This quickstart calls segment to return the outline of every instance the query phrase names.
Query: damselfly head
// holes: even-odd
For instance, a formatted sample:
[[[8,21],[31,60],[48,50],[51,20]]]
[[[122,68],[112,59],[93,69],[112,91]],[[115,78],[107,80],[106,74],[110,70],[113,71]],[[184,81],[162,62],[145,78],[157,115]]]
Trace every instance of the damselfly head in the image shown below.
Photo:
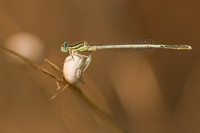
[[[62,47],[61,48],[62,53],[63,52],[67,52],[68,51],[68,47],[69,43],[68,42],[64,42]]]

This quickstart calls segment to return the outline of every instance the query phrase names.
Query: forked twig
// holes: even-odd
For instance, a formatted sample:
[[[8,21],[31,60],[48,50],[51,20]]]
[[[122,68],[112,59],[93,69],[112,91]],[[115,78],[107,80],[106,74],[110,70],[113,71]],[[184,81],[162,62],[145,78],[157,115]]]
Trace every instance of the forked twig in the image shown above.
[[[61,90],[54,95],[48,100],[50,100],[54,99],[57,95],[64,91],[70,84],[66,84]]]
[[[72,90],[88,105],[93,111],[107,122],[113,126],[117,129],[118,129],[118,131],[123,133],[127,132],[116,120],[102,110],[89,99],[87,98],[77,86],[70,84],[64,80],[61,79],[51,73],[47,70],[41,66],[38,65],[34,63],[33,62],[17,53],[2,46],[0,46],[0,49],[4,51],[9,53],[10,54],[15,56],[21,61],[26,64],[35,68],[41,71],[47,75],[48,75],[56,80],[61,83],[65,85],[61,90],[52,97],[49,99],[52,99],[56,97],[60,92],[64,91],[67,87],[71,90]],[[51,67],[52,65],[52,64],[48,62],[51,62],[47,60],[46,60]],[[59,70],[61,71],[55,71],[59,73],[63,70]]]
[[[46,62],[57,72],[60,77],[62,77],[63,76],[63,72],[58,66],[51,62],[47,59],[45,59],[45,63]]]
[[[64,83],[64,84],[68,82],[62,80],[53,74],[51,73],[46,69],[34,63],[28,59],[17,53],[2,46],[0,46],[0,49],[4,50],[4,51],[9,53],[10,54],[11,54],[17,57],[18,59],[19,57],[19,60],[26,64],[35,68],[41,71],[47,75],[55,79],[59,82]]]

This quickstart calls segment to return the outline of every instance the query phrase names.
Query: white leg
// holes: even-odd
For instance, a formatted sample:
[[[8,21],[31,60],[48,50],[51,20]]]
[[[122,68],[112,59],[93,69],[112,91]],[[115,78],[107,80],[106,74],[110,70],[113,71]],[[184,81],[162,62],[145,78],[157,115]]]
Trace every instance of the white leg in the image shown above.
[[[91,61],[91,54],[90,52],[89,56],[83,55],[78,53],[74,53],[72,54],[77,55],[81,57],[81,58],[78,64],[77,65],[77,70],[83,68],[83,70],[81,76],[82,78],[84,75],[84,73],[87,68],[89,65]],[[78,67],[84,58],[86,58],[86,60],[83,66],[79,67]]]
[[[73,60],[74,60],[73,54],[74,54],[72,50],[70,48],[69,53]]]
[[[83,74],[85,70],[86,70],[90,63],[92,58],[91,59],[91,54],[90,52],[89,56],[83,55],[78,53],[74,53],[74,55],[78,55],[82,57],[77,66],[79,66],[85,56],[86,60],[83,67],[84,67],[83,72]]]
[[[54,99],[56,96],[66,89],[69,85],[68,83],[67,85],[66,85],[61,89],[60,90],[59,92],[58,92],[49,99],[50,100]]]
[[[84,56],[80,54],[76,54],[74,55],[79,55],[81,58],[78,63],[76,67],[76,69],[81,69],[79,68],[83,67],[85,66],[78,67],[83,60],[84,58]]]
[[[57,88],[56,91],[60,90],[61,89],[60,85],[58,81],[56,81]]]
[[[84,72],[86,70],[90,63],[92,59],[91,54],[90,52],[89,56],[85,57],[87,58],[85,63],[85,67],[83,71]]]

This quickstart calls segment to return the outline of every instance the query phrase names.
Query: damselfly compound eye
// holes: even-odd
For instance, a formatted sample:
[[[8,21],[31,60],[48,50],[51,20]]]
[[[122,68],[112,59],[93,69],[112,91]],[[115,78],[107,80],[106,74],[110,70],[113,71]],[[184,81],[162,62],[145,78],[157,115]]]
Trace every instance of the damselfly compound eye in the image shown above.
[[[67,52],[68,51],[68,47],[69,43],[68,42],[64,42],[62,47],[61,48],[62,53],[63,52]]]
[[[61,47],[61,51],[63,52],[67,52],[68,50],[68,48],[66,47]]]
[[[69,43],[68,42],[64,42],[63,45],[63,47],[68,47]]]

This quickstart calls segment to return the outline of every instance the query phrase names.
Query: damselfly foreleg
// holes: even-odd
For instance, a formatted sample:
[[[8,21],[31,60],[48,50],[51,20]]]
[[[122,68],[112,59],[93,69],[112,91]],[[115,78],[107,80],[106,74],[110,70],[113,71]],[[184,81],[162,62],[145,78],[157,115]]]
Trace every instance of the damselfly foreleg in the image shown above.
[[[77,71],[79,68],[81,71],[81,75],[78,77],[76,78],[82,78],[84,75],[85,70],[86,70],[90,63],[92,58],[91,55],[92,54],[90,51],[88,56],[86,55],[81,54],[77,52],[76,52],[72,54],[77,55],[81,57],[81,58],[76,67]],[[84,62],[84,64],[82,66],[81,63]],[[84,60],[84,58],[86,58],[85,61]]]

